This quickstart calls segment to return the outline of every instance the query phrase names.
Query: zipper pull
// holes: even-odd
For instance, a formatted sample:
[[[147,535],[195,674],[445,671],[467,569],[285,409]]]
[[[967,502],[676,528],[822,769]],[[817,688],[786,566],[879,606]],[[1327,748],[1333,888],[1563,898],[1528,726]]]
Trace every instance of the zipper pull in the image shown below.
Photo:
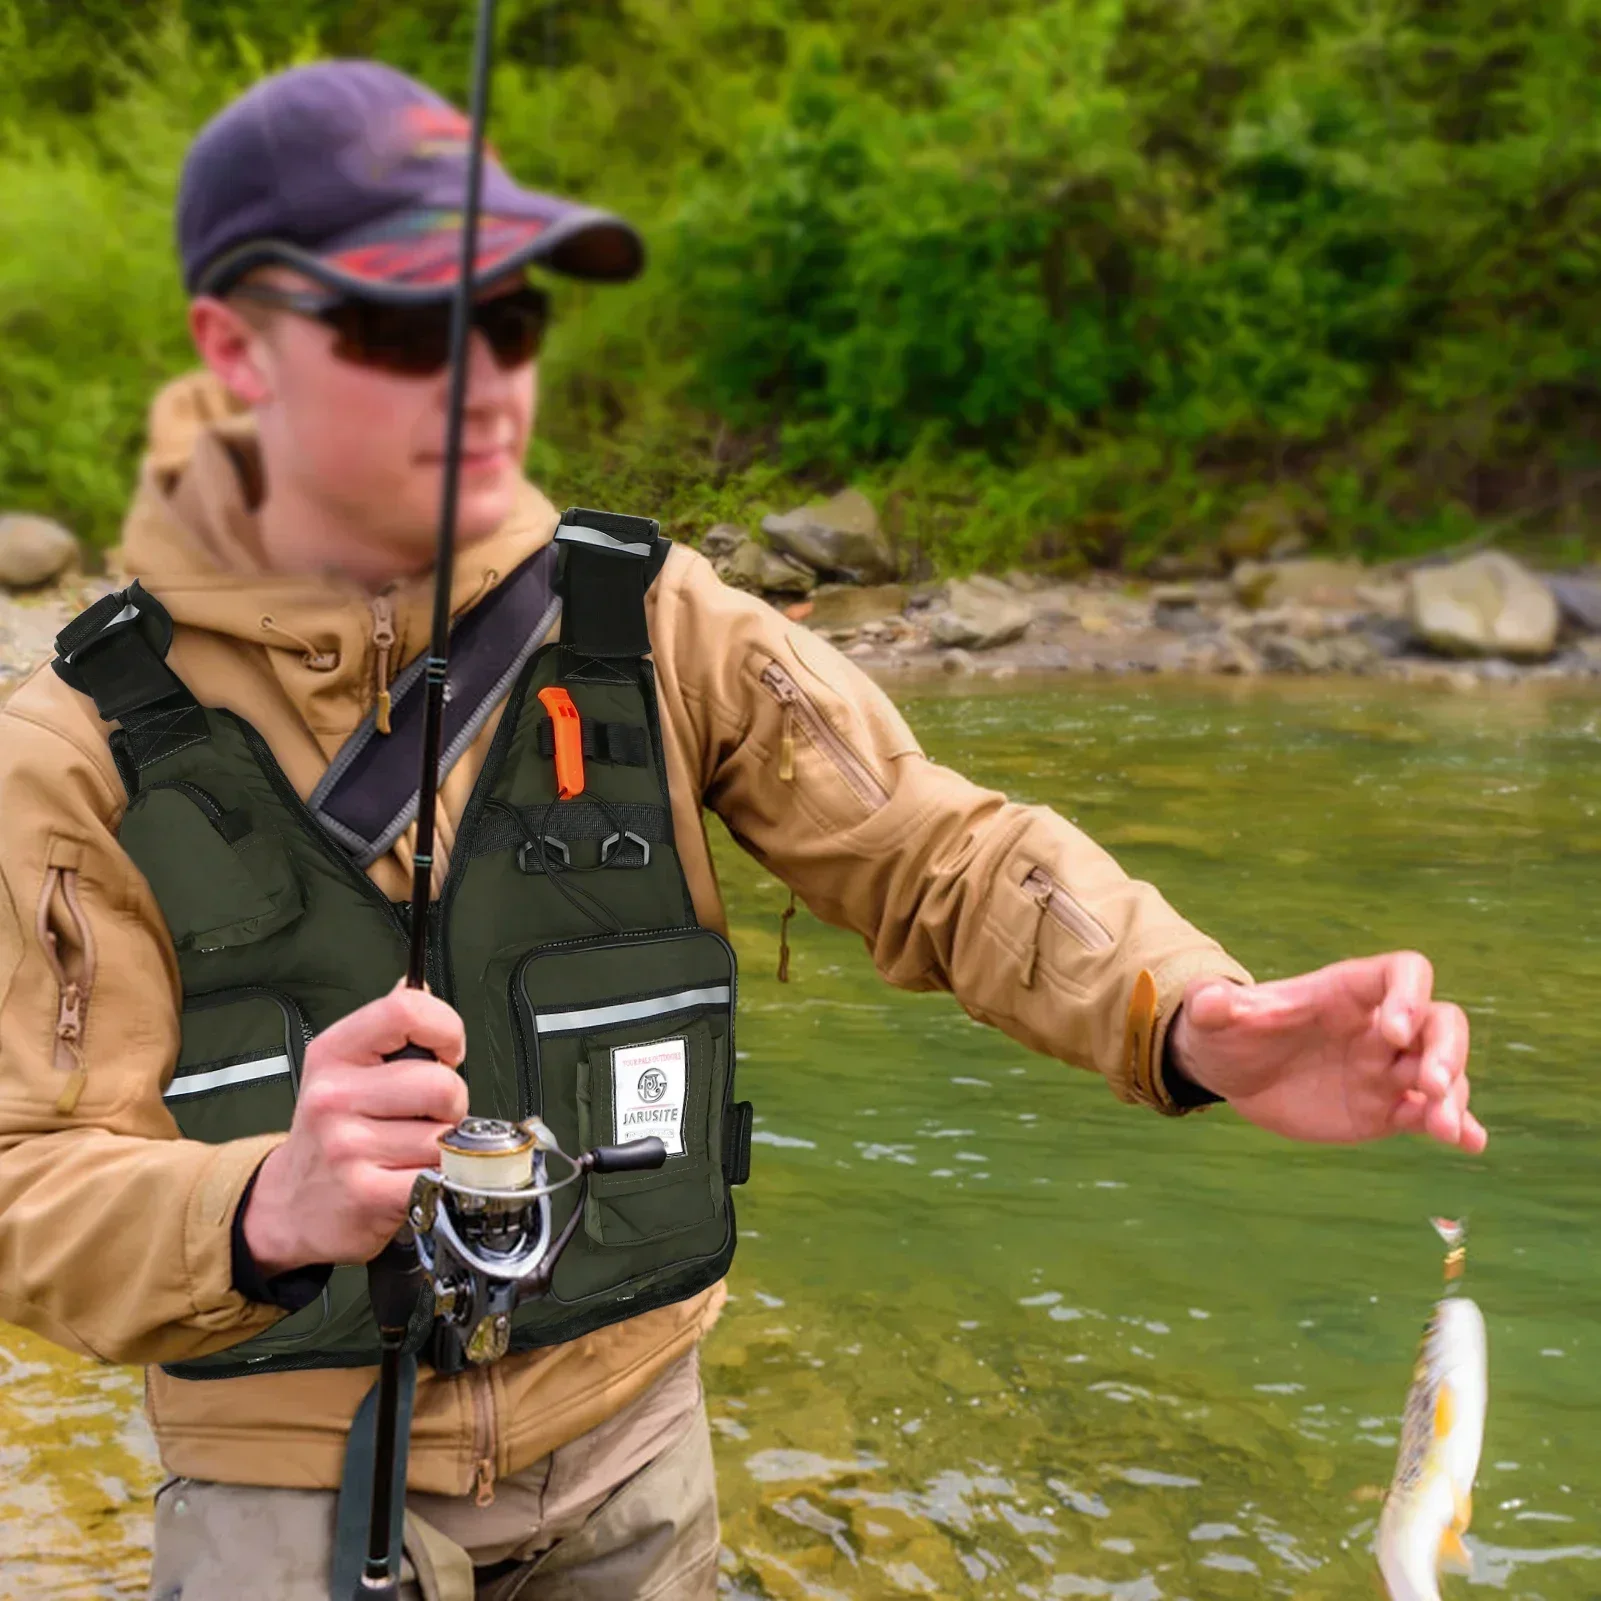
[[[376,705],[375,724],[379,734],[388,735],[391,731],[391,699],[388,687],[391,650],[395,642],[394,609],[392,598],[386,593],[374,596],[371,601],[373,620],[372,640],[376,651]]]
[[[1032,870],[1025,881],[1025,887],[1031,885],[1035,886],[1032,898],[1038,909],[1021,979],[1023,988],[1032,988],[1036,971],[1044,922],[1050,903],[1053,886],[1048,876],[1037,868]]]
[[[475,1505],[481,1509],[494,1503],[495,1497],[494,1485],[495,1473],[493,1460],[486,1457],[478,1460],[475,1466]]]
[[[786,698],[783,703],[783,713],[779,751],[779,779],[783,782],[793,782],[795,772],[794,709],[793,699]]]
[[[67,1054],[72,1064],[55,1106],[58,1114],[67,1115],[74,1112],[86,1082],[86,1074],[79,1048],[82,1031],[82,992],[76,981],[68,981],[61,993],[55,1032],[58,1044]]]

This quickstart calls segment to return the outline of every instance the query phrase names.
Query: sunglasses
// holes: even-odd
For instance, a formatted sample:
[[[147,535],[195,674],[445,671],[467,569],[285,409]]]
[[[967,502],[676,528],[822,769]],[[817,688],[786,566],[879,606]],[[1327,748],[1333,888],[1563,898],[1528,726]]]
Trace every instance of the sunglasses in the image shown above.
[[[451,302],[447,301],[415,305],[390,304],[335,293],[301,292],[248,284],[236,288],[232,294],[322,322],[335,331],[334,355],[353,364],[410,376],[433,376],[447,367],[450,351]],[[508,371],[533,359],[539,352],[550,317],[549,297],[534,285],[524,285],[509,293],[473,303],[472,325],[483,334],[497,364]]]

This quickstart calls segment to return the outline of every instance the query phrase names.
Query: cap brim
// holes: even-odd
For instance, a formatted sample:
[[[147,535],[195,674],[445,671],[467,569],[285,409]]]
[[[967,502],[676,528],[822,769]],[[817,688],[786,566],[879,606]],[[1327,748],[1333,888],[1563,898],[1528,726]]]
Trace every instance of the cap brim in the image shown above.
[[[461,213],[431,210],[406,212],[314,251],[280,240],[254,241],[213,266],[197,292],[221,294],[258,265],[279,264],[293,267],[329,287],[376,300],[399,303],[435,301],[458,283],[462,243]],[[480,287],[521,268],[536,264],[567,276],[598,282],[626,282],[642,272],[645,256],[643,241],[630,225],[610,213],[574,205],[546,218],[483,215],[480,219],[473,279]]]

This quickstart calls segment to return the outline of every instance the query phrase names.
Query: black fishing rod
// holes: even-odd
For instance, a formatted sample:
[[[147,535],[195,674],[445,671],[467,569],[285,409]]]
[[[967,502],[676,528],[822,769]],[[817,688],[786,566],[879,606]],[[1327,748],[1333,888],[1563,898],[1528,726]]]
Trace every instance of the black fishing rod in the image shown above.
[[[458,277],[452,301],[446,434],[435,563],[431,640],[425,666],[425,701],[409,931],[408,989],[425,989],[437,795],[451,618],[451,593],[471,327],[496,0],[479,0],[472,67],[469,146]],[[368,1267],[369,1293],[380,1334],[380,1366],[367,1555],[356,1595],[358,1601],[399,1601],[399,1563],[394,1545],[394,1483],[405,1340],[425,1283],[414,1234],[408,1222]],[[407,1045],[387,1059],[433,1059],[425,1047]]]

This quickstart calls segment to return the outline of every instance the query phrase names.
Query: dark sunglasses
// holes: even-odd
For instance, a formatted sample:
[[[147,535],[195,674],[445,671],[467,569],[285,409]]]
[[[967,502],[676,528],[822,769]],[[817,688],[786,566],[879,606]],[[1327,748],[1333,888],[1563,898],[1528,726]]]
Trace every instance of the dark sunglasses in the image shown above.
[[[445,368],[449,358],[451,307],[449,300],[417,305],[392,304],[335,293],[301,292],[248,284],[236,288],[232,294],[317,320],[335,330],[334,355],[350,363],[411,376],[435,375]],[[534,285],[524,285],[509,293],[475,302],[471,323],[483,334],[499,367],[509,370],[530,361],[539,353],[550,316],[548,296]]]

